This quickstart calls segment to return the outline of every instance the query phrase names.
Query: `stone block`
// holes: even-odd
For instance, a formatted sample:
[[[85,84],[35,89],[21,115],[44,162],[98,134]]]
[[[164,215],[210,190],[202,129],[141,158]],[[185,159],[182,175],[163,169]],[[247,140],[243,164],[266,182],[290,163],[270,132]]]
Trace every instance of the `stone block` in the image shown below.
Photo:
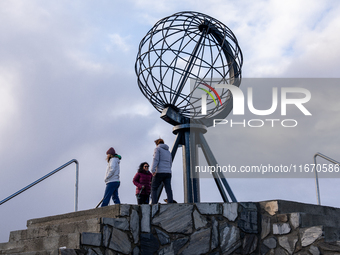
[[[220,204],[216,203],[198,203],[196,204],[197,208],[201,214],[209,214],[207,215],[221,214],[221,208]]]
[[[278,241],[281,247],[283,247],[289,254],[293,254],[294,253],[296,244],[298,240],[298,236],[296,235],[290,234],[292,235],[282,236],[278,237]]]
[[[279,255],[288,255],[288,254],[283,248],[279,247],[276,249],[275,248],[275,253],[272,254]]]
[[[221,250],[223,254],[231,254],[242,245],[241,243],[240,236],[240,232],[238,228],[229,224],[225,222],[221,223],[220,223],[219,229],[220,237],[220,244]]]
[[[110,242],[111,236],[112,228],[107,225],[104,225],[103,228],[102,232],[103,238],[102,236],[103,240],[103,245],[104,247],[108,247]]]
[[[279,214],[275,217],[277,217],[277,221],[280,223],[286,223],[288,221],[288,217],[287,214]]]
[[[164,232],[156,228],[156,232],[161,245],[169,244],[170,243],[170,239],[169,235],[168,235]]]
[[[176,233],[189,234],[193,232],[193,223],[192,216],[193,205],[187,204],[171,204],[167,205],[161,205],[160,213],[152,219],[152,224],[159,226],[169,233]]]
[[[114,228],[112,228],[112,233],[110,242],[109,247],[111,249],[124,254],[128,254],[130,253],[132,249],[131,242],[129,239],[128,235],[124,232],[118,229]]]
[[[340,246],[337,242],[329,243],[322,242],[318,244],[319,247],[322,251],[327,252],[333,252],[331,253],[336,254],[340,253]]]
[[[291,212],[289,221],[291,225],[293,228],[294,229],[298,228],[300,225],[300,213],[292,213]]]
[[[18,230],[16,231],[11,231],[10,234],[9,238],[9,242],[13,242],[21,240],[27,239],[27,230]]]
[[[86,255],[98,255],[98,253],[96,253],[98,252],[100,252],[99,255],[100,253],[101,255],[101,251],[98,249],[97,250],[97,252],[96,251],[94,249],[90,248],[89,250],[88,248]]]
[[[118,255],[118,253],[113,251],[114,250],[108,249],[106,249],[104,253],[104,255]]]
[[[139,223],[139,216],[136,210],[132,210],[130,218],[130,230],[133,236],[134,242],[136,245],[139,241],[140,228]]]
[[[240,202],[239,205],[240,206],[243,208],[248,209],[246,210],[257,211],[257,207],[256,203],[250,202]]]
[[[129,216],[130,212],[130,205],[126,204],[120,204],[120,216]]]
[[[173,241],[171,245],[172,245],[174,253],[175,255],[179,254],[179,250],[184,247],[187,243],[189,239],[189,237],[182,237],[184,238],[180,238]]]
[[[326,242],[333,242],[340,241],[340,228],[328,227],[323,227],[324,233],[324,238]]]
[[[151,231],[150,220],[151,206],[147,204],[143,204],[145,205],[141,205],[142,216],[141,221],[141,231],[149,233]]]
[[[302,247],[308,246],[317,240],[322,236],[323,232],[322,226],[317,226],[313,227],[300,229],[299,233],[300,235],[301,243]]]
[[[158,241],[156,237],[155,237],[150,233],[142,233],[140,239],[140,243],[141,255],[148,255],[153,254],[158,251],[158,250],[160,246]]]
[[[207,221],[206,218],[201,215],[200,214],[197,210],[194,210],[193,215],[195,229],[198,229],[206,226],[207,225]]]
[[[91,249],[96,253],[93,255],[103,255],[103,254],[100,248],[96,247]]]
[[[103,217],[102,222],[104,225],[109,225],[118,229],[125,230],[129,230],[129,223],[127,219],[125,218],[104,218]]]
[[[313,255],[320,255],[320,251],[319,250],[316,246],[312,245],[309,247],[309,252]]]
[[[102,234],[100,233],[89,233],[85,232],[81,234],[81,244],[84,245],[97,246],[101,246],[102,240]]]
[[[132,255],[140,255],[140,251],[137,245],[133,250]]]
[[[250,254],[254,252],[256,250],[258,241],[258,237],[254,234],[247,234],[243,239],[242,250],[242,254]]]
[[[260,253],[261,255],[265,255],[268,254],[268,253],[270,250],[267,246],[263,245],[261,245],[260,248]]]
[[[240,203],[241,210],[238,222],[237,222],[240,229],[247,233],[258,233],[257,218],[257,210],[256,205],[253,204],[255,203]]]
[[[270,238],[265,239],[263,242],[264,245],[270,249],[272,249],[276,248],[277,244],[277,242],[275,238],[274,237],[270,237]]]
[[[208,252],[210,248],[210,240],[211,230],[212,229],[208,228],[206,229],[202,229],[195,232],[190,236],[190,238],[188,246],[183,250],[182,255],[195,255],[204,254]]]
[[[27,229],[26,235],[26,239],[32,239],[36,238],[43,237],[57,236],[59,233],[58,234],[58,229],[59,225],[53,225],[47,227],[43,226],[35,228],[31,228]],[[60,235],[61,235],[66,232],[62,230],[64,229],[60,229]]]
[[[238,215],[238,204],[236,203],[224,203],[223,206],[223,216],[227,218],[230,221],[235,221]]]
[[[32,226],[30,227],[22,233],[20,238],[21,240],[26,239],[33,239],[43,237],[49,237],[66,235],[70,233],[76,233],[89,232],[96,233],[100,232],[100,218],[93,218],[91,219],[84,219],[83,221],[79,221],[71,222],[67,221],[63,222],[63,221],[58,222],[52,221],[53,224],[49,224],[36,226]]]
[[[278,201],[263,201],[265,202],[260,202],[260,204],[261,208],[269,214],[271,215],[275,215],[278,211]]]
[[[173,249],[173,245],[171,245],[166,247],[165,247],[161,249],[160,250],[158,253],[158,255],[176,255]]]
[[[269,232],[270,234],[271,226],[270,221],[270,217],[264,216],[262,217],[261,226],[262,229],[261,234],[261,239],[263,239],[268,236]]]
[[[216,217],[212,217],[212,229],[211,246],[211,250],[212,250],[218,247],[219,245],[218,227],[218,221],[214,218]]]
[[[151,217],[153,218],[158,211],[159,209],[159,204],[154,204],[156,205],[152,205],[152,213]]]
[[[290,223],[277,223],[273,224],[273,234],[278,235],[282,235],[290,233],[291,229],[290,225],[288,224]]]
[[[71,249],[79,249],[80,245],[80,233],[71,233],[71,234],[59,236],[47,237],[40,237],[32,239],[23,240],[1,244],[0,245],[0,254],[8,254],[26,252],[32,252],[48,250],[56,250],[60,247],[67,247]]]

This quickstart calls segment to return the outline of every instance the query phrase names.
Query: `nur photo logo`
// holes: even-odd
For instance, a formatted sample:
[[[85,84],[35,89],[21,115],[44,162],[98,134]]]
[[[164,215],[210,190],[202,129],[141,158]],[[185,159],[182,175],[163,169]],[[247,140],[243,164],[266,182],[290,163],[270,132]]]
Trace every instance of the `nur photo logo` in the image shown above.
[[[270,92],[270,96],[267,94],[254,100],[254,92],[255,88],[247,86],[246,88],[247,92],[246,94],[237,86],[225,83],[223,84],[212,80],[197,83],[193,92],[196,98],[200,98],[200,115],[207,118],[213,117],[211,113],[215,111],[220,111],[229,104],[232,104],[232,115],[236,115],[240,116],[245,115],[246,111],[256,116],[266,116],[266,119],[244,119],[240,122],[236,122],[231,119],[213,119],[213,126],[220,125],[230,124],[231,127],[236,126],[263,127],[267,123],[272,127],[279,123],[284,127],[295,127],[299,124],[296,119],[285,119],[271,118],[274,113],[280,113],[280,116],[288,116],[291,114],[296,114],[297,110],[305,116],[312,116],[311,112],[307,109],[306,105],[311,99],[311,94],[308,89],[299,87],[275,87],[275,84],[266,84],[266,90]],[[259,109],[253,105],[259,102],[255,102],[263,100],[270,101],[271,105],[268,107],[263,109]],[[287,108],[290,109],[289,114]]]

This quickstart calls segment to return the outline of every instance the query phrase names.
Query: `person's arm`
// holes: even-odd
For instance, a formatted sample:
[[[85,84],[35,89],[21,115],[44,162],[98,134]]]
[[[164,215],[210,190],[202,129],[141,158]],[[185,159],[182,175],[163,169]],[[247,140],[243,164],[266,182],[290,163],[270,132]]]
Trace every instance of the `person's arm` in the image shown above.
[[[156,147],[154,151],[153,160],[151,169],[151,173],[154,174],[156,173],[156,169],[159,163],[160,153],[158,147]]]
[[[133,181],[134,185],[138,187],[140,189],[141,189],[143,185],[141,185],[140,180],[140,176],[138,173],[134,176]]]
[[[111,159],[110,160],[108,164],[109,164],[109,171],[106,177],[105,181],[109,180],[114,174],[116,170],[117,172],[118,166],[118,161],[113,158]]]

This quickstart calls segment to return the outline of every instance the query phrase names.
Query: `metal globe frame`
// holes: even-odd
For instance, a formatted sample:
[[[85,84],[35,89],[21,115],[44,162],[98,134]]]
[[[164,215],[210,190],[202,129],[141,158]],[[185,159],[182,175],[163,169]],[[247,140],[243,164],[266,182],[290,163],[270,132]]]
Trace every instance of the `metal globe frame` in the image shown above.
[[[210,95],[212,91],[216,92],[213,88],[214,84],[226,84],[240,86],[241,78],[241,69],[243,61],[242,53],[235,36],[229,28],[219,21],[207,15],[196,12],[180,12],[159,20],[140,42],[135,67],[138,85],[142,93],[161,115],[161,118],[174,126],[173,132],[176,136],[171,152],[174,159],[178,147],[183,146],[184,202],[200,202],[199,187],[199,179],[194,173],[194,166],[198,161],[197,148],[201,147],[210,166],[217,162],[203,135],[213,123],[213,119],[225,119],[232,109],[233,101],[231,92],[227,89],[220,89],[219,94],[219,103],[217,104],[213,97],[206,97],[207,110],[203,115],[201,99],[195,92],[202,84],[206,85],[205,93]],[[224,201],[228,201],[225,189],[233,202],[237,200],[222,173],[214,175],[214,179]],[[190,149],[193,142],[195,147]]]

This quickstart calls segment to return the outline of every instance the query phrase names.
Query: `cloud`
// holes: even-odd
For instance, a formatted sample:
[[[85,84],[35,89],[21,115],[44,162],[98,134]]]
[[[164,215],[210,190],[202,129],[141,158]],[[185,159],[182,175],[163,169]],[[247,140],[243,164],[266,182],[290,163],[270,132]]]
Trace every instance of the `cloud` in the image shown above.
[[[130,39],[127,37],[123,37],[118,34],[110,34],[109,36],[112,46],[107,46],[107,51],[117,50],[115,49],[118,48],[118,50],[121,50],[125,52],[129,51],[131,47],[129,46],[127,42]]]
[[[11,72],[10,68],[2,68],[0,71],[0,114],[1,119],[0,126],[0,134],[4,134],[9,127],[15,122],[15,117],[18,111],[18,104],[17,100],[15,96],[16,87],[18,80],[14,72]]]

